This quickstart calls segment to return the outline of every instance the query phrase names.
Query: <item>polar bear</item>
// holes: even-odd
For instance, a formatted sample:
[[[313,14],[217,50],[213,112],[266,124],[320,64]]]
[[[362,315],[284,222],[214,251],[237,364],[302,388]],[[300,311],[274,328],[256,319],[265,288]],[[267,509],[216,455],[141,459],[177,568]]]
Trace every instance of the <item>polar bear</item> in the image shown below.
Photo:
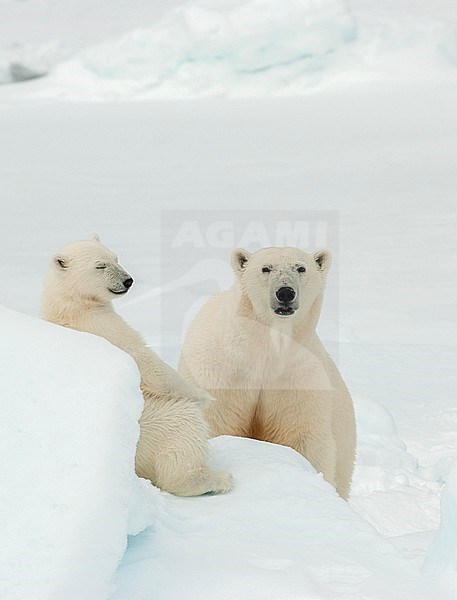
[[[203,411],[204,404],[214,400],[208,393],[185,381],[147,346],[138,333],[129,327],[113,309],[111,300],[128,292],[134,280],[119,264],[116,255],[100,243],[98,236],[93,236],[91,240],[79,241],[69,244],[53,258],[45,281],[42,303],[42,317],[50,322],[103,337],[133,357],[137,364],[141,375],[141,387],[146,404],[140,422],[140,435],[136,455],[136,471],[139,476],[146,478],[163,490],[182,496],[194,496],[212,492],[227,492],[232,486],[231,474],[211,471],[206,465],[207,443],[209,432]]]
[[[304,456],[336,489],[344,499],[348,499],[355,457],[356,433],[353,403],[347,388],[336,366],[325,350],[316,332],[331,255],[326,249],[311,254],[295,248],[266,248],[251,254],[242,248],[232,252],[232,266],[236,276],[233,287],[212,297],[202,308],[191,323],[185,338],[178,371],[187,380],[209,391],[217,400],[207,406],[206,415],[214,435],[224,434],[249,437],[292,447]]]

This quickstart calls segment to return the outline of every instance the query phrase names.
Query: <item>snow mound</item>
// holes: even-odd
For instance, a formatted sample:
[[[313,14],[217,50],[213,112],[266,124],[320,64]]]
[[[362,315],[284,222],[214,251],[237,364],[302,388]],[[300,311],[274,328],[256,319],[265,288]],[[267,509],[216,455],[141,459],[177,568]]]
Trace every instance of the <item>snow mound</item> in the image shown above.
[[[433,541],[428,550],[423,566],[423,572],[430,576],[438,578],[450,591],[457,592],[457,459],[452,466],[442,493],[441,504],[441,522],[437,533]]]
[[[314,83],[313,75],[324,70],[335,52],[356,37],[355,21],[343,0],[327,0],[320,2],[309,0],[200,0],[176,7],[151,27],[134,30],[118,38],[90,47],[56,68],[53,78],[63,91],[71,88],[88,98],[157,97],[191,97],[226,94],[238,96],[267,95],[290,85],[299,77],[306,73]]]
[[[455,21],[453,8],[431,11],[423,5],[412,10],[404,3],[375,8],[365,1],[352,5],[344,0],[179,0],[151,3],[144,0],[134,3],[122,2],[113,10],[111,3],[101,0],[96,8],[86,0],[74,0],[64,3],[36,0],[21,10],[21,3],[4,0],[0,13],[0,84],[40,77],[40,81],[23,86],[21,91],[32,95],[85,101],[125,99],[270,96],[292,96],[305,94],[329,84],[335,85],[380,80],[397,81],[448,78],[454,74],[457,62]],[[12,15],[12,25],[9,29],[1,24],[2,9],[6,16]],[[87,13],[94,19],[89,23],[86,17]]]
[[[134,476],[134,455],[139,432],[138,420],[143,404],[136,365],[129,357],[101,338],[63,328],[0,307],[0,362],[2,366],[0,396],[3,400],[0,422],[0,453],[2,457],[2,491],[0,495],[1,533],[0,563],[3,567],[0,582],[0,597],[9,600],[102,600],[113,590],[111,581],[125,550],[128,533],[136,533],[151,523],[152,515],[147,494],[153,494],[152,487]]]
[[[116,590],[111,600],[131,599],[134,588],[136,598],[153,598],[157,600],[180,600],[187,598],[230,600],[237,598],[268,600],[315,598],[326,599],[372,599],[437,600],[437,590],[367,523],[315,472],[304,458],[289,448],[248,439],[221,437],[211,441],[213,468],[229,469],[235,476],[235,489],[227,495],[195,498],[179,498],[162,493],[157,503],[155,525],[130,541],[128,551],[120,567]]]
[[[357,464],[355,469],[351,505],[383,534],[388,537],[398,536],[422,531],[424,521],[437,526],[439,519],[439,508],[438,499],[442,485],[440,477],[435,470],[422,467],[415,456],[409,453],[405,444],[399,437],[395,421],[386,408],[376,402],[356,396],[354,400],[358,432]]]

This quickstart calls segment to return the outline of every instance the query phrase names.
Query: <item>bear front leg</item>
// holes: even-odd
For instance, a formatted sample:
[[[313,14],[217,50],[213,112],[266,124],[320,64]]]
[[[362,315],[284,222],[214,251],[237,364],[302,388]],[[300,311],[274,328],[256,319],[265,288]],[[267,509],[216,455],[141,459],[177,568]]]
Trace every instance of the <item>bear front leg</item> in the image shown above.
[[[332,402],[329,391],[285,389],[287,390],[262,390],[257,416],[257,422],[259,434],[258,439],[291,447],[305,457],[318,472],[322,473],[324,477],[332,486],[336,486],[336,475],[337,453],[336,445],[332,430]]]
[[[308,430],[301,435],[298,439],[292,441],[291,446],[306,458],[316,470],[318,473],[322,473],[326,481],[332,485],[338,492],[336,477],[336,445],[334,439],[321,432],[315,432]]]

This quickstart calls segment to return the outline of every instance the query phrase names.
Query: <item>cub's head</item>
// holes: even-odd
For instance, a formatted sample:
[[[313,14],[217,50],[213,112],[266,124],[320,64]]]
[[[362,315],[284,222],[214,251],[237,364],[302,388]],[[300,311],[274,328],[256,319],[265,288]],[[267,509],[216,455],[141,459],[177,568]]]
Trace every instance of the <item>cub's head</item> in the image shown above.
[[[89,240],[79,241],[69,244],[53,257],[51,265],[52,280],[54,285],[67,295],[91,299],[103,302],[109,301],[116,297],[127,293],[133,283],[132,277],[119,265],[117,256],[111,251],[100,243],[99,235],[93,235]]]
[[[298,248],[266,248],[251,254],[244,249],[235,249],[232,254],[232,265],[235,273],[239,279],[242,291],[249,299],[256,314],[268,320],[292,318],[296,315],[305,315],[324,291],[326,277],[331,261],[331,253],[327,250],[319,250],[310,254],[299,249]]]

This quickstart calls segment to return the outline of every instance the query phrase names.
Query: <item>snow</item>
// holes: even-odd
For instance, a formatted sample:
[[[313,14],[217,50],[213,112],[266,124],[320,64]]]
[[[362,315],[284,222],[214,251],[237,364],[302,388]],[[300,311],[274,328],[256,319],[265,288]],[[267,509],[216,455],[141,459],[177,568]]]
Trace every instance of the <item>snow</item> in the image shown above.
[[[441,500],[441,523],[434,539],[427,552],[425,560],[422,568],[423,572],[436,578],[451,591],[455,594],[457,590],[457,461],[454,461],[449,473],[446,484],[443,490]]]
[[[0,504],[2,542],[0,550],[1,576],[0,597],[10,600],[99,599],[108,597],[113,587],[113,576],[125,550],[127,534],[140,532],[151,523],[148,504],[136,489],[142,484],[134,474],[134,454],[139,431],[138,420],[143,404],[138,387],[139,375],[136,366],[130,358],[100,338],[67,330],[0,306],[0,361],[2,365],[0,396],[4,400],[0,422],[0,450],[2,458],[2,490]]]
[[[198,0],[187,2],[155,3],[149,8],[145,2],[136,2],[129,8],[122,1],[115,11],[103,0],[95,10],[84,0],[54,6],[44,0],[32,0],[25,9],[15,0],[5,0],[3,12],[12,19],[17,37],[12,37],[10,29],[5,28],[0,55],[0,83],[47,75],[46,79],[29,88],[32,96],[92,101],[117,99],[180,98],[212,96],[295,96],[336,83],[355,81],[422,79],[425,72],[429,77],[455,76],[457,53],[455,49],[455,27],[457,19],[451,3],[442,5],[441,14],[418,4],[414,15],[405,1],[387,9],[367,10],[366,4],[341,0]],[[92,18],[103,22],[103,31],[95,32],[94,23],[84,25],[76,36],[73,30],[67,35],[66,19],[78,19],[85,24],[89,10]],[[35,15],[50,15],[32,33],[25,24]]]
[[[105,562],[92,579],[105,589],[96,599],[110,595],[109,584],[121,559],[114,598],[136,600],[186,591],[184,597],[214,598],[237,586],[239,591],[254,582],[275,598],[292,597],[300,582],[299,598],[357,598],[356,586],[367,572],[366,598],[398,598],[452,598],[455,580],[455,470],[450,467],[457,454],[457,413],[455,396],[457,261],[455,167],[457,156],[456,4],[450,0],[352,0],[348,2],[267,2],[252,36],[254,1],[156,2],[119,0],[114,11],[110,1],[0,1],[0,71],[10,81],[12,63],[47,76],[0,86],[0,174],[2,303],[35,316],[49,256],[65,243],[97,231],[135,277],[135,286],[116,308],[173,366],[177,364],[182,329],[203,297],[229,285],[229,252],[243,241],[248,223],[306,219],[316,211],[338,227],[337,236],[329,241],[335,257],[319,331],[354,395],[359,439],[352,497],[347,507],[291,451],[242,440],[215,440],[211,459],[234,472],[237,486],[228,496],[178,500],[130,476],[129,502],[116,512],[113,497],[101,494],[97,501],[109,503],[112,517],[96,523],[108,533],[87,535],[87,548]],[[203,246],[170,257],[173,223],[194,219],[201,226]],[[41,573],[57,572],[64,562],[59,553],[33,554],[34,544],[8,539],[29,560],[43,561]],[[231,240],[223,245],[207,232],[208,222],[232,222]],[[134,377],[122,382],[103,406],[119,406],[122,385],[133,396]],[[50,514],[48,476],[36,482],[44,489],[43,516]],[[314,23],[315,37],[296,33],[300,18]],[[178,276],[176,256],[184,256],[196,268]],[[16,587],[19,581],[20,560],[8,567]],[[89,585],[76,568],[70,579],[75,586]],[[86,399],[94,396],[95,377],[85,380]],[[184,300],[168,322],[163,315],[179,298]],[[427,581],[447,588],[428,597]],[[63,491],[66,478],[55,476],[49,484]],[[31,489],[23,479],[21,489],[30,503]],[[216,533],[222,530],[230,541],[222,545]],[[280,481],[284,488],[279,496],[271,484]],[[133,460],[124,454],[118,472]],[[87,477],[101,467],[90,462]],[[123,426],[132,428],[134,409]],[[126,531],[132,532],[123,559]],[[381,573],[392,589],[382,588]],[[23,332],[16,319],[9,325]]]
[[[106,98],[119,96],[170,97],[230,94],[235,95],[258,95],[259,88],[267,92],[284,87],[284,81],[294,81],[306,74],[325,69],[329,61],[328,57],[355,37],[355,22],[341,0],[330,0],[319,5],[312,0],[237,0],[206,0],[177,7],[151,28],[137,29],[116,40],[111,40],[87,49],[56,69],[53,79],[65,94],[72,82],[78,81],[78,93],[91,96],[103,94]]]
[[[353,494],[351,505],[383,534],[392,540],[401,550],[406,536],[414,535],[422,530],[424,523],[436,527],[439,521],[439,511],[438,500],[441,488],[439,477],[434,469],[428,469],[419,463],[417,457],[410,453],[398,434],[395,422],[389,412],[381,405],[367,399],[355,398],[357,421],[359,430],[357,467],[354,478]],[[423,540],[419,539],[419,546],[429,544],[429,538]]]
[[[139,431],[137,422],[142,408],[138,369],[131,359],[101,338],[46,323],[3,307],[0,311],[2,338],[0,357],[4,368],[0,391],[9,401],[0,421],[3,465],[1,512],[3,518],[0,596],[10,600],[29,598],[110,599],[134,598],[181,599],[191,589],[191,597],[248,598],[263,600],[278,598],[385,598],[395,590],[395,599],[435,599],[439,583],[430,583],[373,528],[336,494],[335,490],[295,450],[248,439],[221,437],[211,441],[211,467],[234,473],[238,485],[231,494],[194,498],[178,498],[162,492],[134,475],[134,452]],[[394,422],[386,411],[371,403],[358,412],[364,430],[405,451],[398,439]],[[117,570],[129,535],[128,551]],[[237,575],[224,580],[226,572]]]
[[[436,599],[437,587],[419,576],[411,565],[367,523],[362,520],[310,466],[299,454],[288,448],[247,439],[220,437],[212,441],[212,458],[214,467],[231,469],[237,483],[233,491],[226,495],[188,499],[180,499],[167,495],[158,498],[154,528],[135,538],[129,545],[128,558],[119,569],[118,588],[111,600],[130,598],[132,589],[136,590],[136,598],[152,597],[158,600],[177,600],[185,597],[230,600],[234,598],[250,598],[257,600],[316,598],[330,600],[356,598]]]

